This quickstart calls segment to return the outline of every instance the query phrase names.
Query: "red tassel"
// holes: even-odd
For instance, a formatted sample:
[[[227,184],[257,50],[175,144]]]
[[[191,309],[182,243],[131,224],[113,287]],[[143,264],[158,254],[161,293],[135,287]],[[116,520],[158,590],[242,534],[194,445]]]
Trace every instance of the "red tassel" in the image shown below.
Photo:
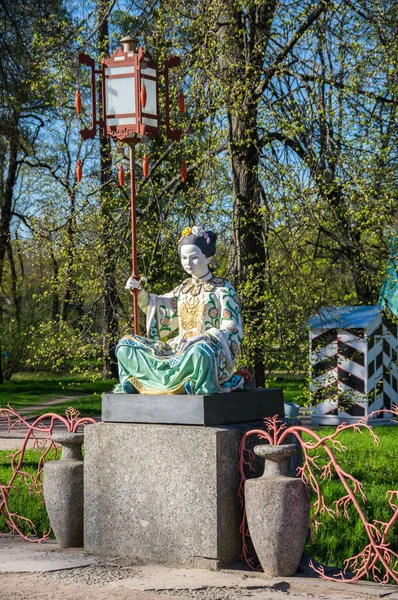
[[[147,96],[146,88],[145,84],[142,84],[140,94],[141,104],[143,108],[146,106]]]
[[[120,165],[118,169],[118,181],[120,186],[123,187],[124,185],[124,170],[123,165]]]
[[[144,178],[146,178],[148,177],[149,169],[149,161],[147,155],[145,154],[143,158],[143,161],[142,166]]]
[[[181,115],[184,115],[185,111],[185,98],[183,93],[181,92],[180,91],[179,98],[179,110]]]
[[[82,179],[82,163],[79,158],[76,163],[76,170],[75,170],[77,182],[80,183]]]
[[[75,106],[77,115],[80,116],[82,108],[82,103],[80,91],[76,91],[75,98]]]
[[[187,173],[186,162],[184,161],[182,161],[180,170],[182,182],[185,183],[187,178]]]

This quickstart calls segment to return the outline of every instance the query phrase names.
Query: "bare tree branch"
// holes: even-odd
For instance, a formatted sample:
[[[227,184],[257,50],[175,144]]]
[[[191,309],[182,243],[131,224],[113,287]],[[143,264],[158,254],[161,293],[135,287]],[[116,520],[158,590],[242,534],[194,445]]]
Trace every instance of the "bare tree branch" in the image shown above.
[[[330,2],[330,0],[321,0],[319,4],[310,14],[305,21],[297,30],[285,45],[281,51],[276,57],[272,65],[267,68],[261,81],[255,91],[255,96],[260,97],[263,93],[282,62],[291,51],[303,35],[326,9]]]

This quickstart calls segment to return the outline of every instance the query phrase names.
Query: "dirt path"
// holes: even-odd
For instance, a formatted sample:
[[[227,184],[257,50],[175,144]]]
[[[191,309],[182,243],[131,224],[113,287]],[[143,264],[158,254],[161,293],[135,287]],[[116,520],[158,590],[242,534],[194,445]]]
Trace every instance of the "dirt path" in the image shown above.
[[[31,414],[43,409],[54,406],[58,404],[62,404],[68,402],[72,402],[75,400],[84,398],[90,396],[90,394],[84,394],[77,396],[60,396],[52,398],[44,402],[29,406],[23,408],[18,411],[21,415]]]
[[[8,432],[8,424],[6,419],[2,418],[0,421],[0,450],[15,450],[19,449],[26,434],[26,428],[24,427],[13,429]],[[25,407],[17,411],[22,416],[28,421],[30,422],[35,418],[30,416],[39,410],[46,409],[50,412],[58,405],[81,398],[87,397],[90,395],[83,395],[81,396],[59,396],[42,403]],[[62,423],[56,422],[55,429],[63,429],[64,427]],[[27,447],[32,449],[34,442],[30,440]],[[101,420],[98,416],[95,420]]]

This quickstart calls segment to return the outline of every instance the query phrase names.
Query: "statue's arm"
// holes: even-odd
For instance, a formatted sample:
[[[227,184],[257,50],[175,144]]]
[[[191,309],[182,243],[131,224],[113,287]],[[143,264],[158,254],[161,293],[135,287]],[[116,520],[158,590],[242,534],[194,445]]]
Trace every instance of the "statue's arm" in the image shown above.
[[[141,310],[146,314],[147,319],[147,336],[150,338],[161,338],[166,336],[178,329],[178,316],[177,311],[178,297],[181,286],[177,286],[173,291],[162,295],[158,295],[149,293],[144,289],[143,284],[146,283],[146,279],[142,277],[139,281],[131,277],[126,282],[125,288],[131,290],[138,289],[138,303]]]

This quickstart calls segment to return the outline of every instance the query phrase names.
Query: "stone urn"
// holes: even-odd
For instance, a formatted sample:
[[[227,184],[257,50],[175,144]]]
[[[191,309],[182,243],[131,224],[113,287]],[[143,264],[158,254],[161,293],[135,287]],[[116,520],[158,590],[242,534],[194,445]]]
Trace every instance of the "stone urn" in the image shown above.
[[[299,448],[293,444],[285,445],[263,445],[255,446],[254,452],[257,456],[265,458],[264,474],[260,477],[246,480],[245,485],[245,502],[248,526],[253,545],[265,574],[269,577],[291,576],[295,574],[303,552],[309,529],[309,495],[305,484],[298,478],[288,476],[289,458],[298,452]]]
[[[52,438],[55,443],[62,446],[62,452],[60,460],[51,461],[44,463],[43,480],[43,486],[45,503],[50,522],[54,532],[59,548],[83,547],[83,466],[82,445],[84,441],[84,433],[53,433]]]
[[[288,402],[284,401],[284,407],[285,417],[288,418],[296,419],[299,415],[299,413],[300,405],[297,404],[292,402]]]

